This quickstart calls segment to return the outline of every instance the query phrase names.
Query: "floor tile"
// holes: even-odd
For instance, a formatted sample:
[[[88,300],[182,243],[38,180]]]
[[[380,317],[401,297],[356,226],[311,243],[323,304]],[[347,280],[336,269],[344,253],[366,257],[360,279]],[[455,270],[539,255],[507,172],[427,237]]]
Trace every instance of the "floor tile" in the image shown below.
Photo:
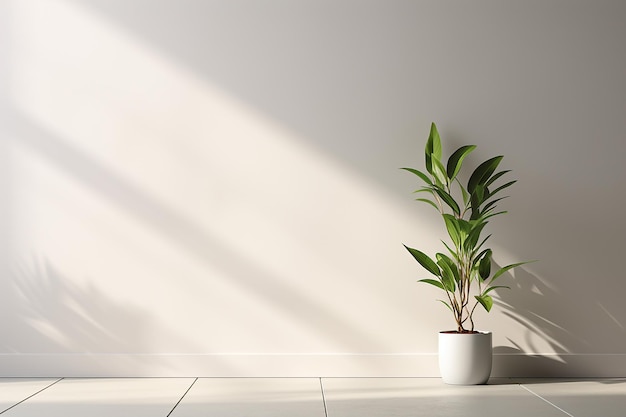
[[[325,415],[320,384],[320,380],[315,378],[199,378],[171,415],[171,417],[196,417],[201,416],[242,417],[324,417]]]
[[[577,417],[626,417],[626,379],[611,379],[583,380],[566,379],[560,380],[536,380],[519,380],[524,387],[562,409],[571,415]]]
[[[143,417],[166,416],[172,409],[193,382],[194,378],[160,378],[140,379],[124,378],[118,379],[64,379],[33,397],[6,412],[1,416],[14,417],[87,417]]]
[[[416,416],[441,417],[455,416],[472,417],[526,417],[531,416],[554,417],[567,417],[564,413],[526,390],[522,387],[506,379],[492,379],[488,385],[474,386],[454,386],[445,384],[438,378],[330,378],[323,381],[328,417],[412,417]]]
[[[58,380],[58,378],[51,379],[49,378],[2,378],[0,381],[0,413],[28,398]]]

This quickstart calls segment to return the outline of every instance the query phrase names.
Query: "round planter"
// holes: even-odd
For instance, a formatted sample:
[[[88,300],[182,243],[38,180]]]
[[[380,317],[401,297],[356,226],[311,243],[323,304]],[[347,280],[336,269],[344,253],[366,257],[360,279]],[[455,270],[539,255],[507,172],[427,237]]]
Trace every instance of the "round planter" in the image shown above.
[[[486,383],[490,376],[492,365],[492,332],[461,333],[451,332],[439,332],[439,367],[443,381],[448,384],[463,385],[473,385]]]

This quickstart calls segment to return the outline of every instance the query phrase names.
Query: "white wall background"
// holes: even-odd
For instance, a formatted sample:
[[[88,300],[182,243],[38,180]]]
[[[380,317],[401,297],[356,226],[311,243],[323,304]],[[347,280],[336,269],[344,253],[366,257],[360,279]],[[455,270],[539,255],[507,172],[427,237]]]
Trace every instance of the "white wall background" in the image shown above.
[[[397,168],[423,165],[422,151],[431,120],[437,122],[448,152],[466,142],[479,145],[469,164],[503,153],[505,165],[519,181],[503,206],[511,212],[491,224],[496,261],[541,260],[504,278],[514,289],[498,293],[499,301],[491,314],[477,313],[479,327],[494,331],[495,375],[626,375],[626,281],[623,267],[626,133],[626,3],[619,1],[294,1],[1,0],[0,91],[2,98],[0,156],[2,275],[0,282],[0,374],[5,375],[436,375],[436,332],[454,326],[435,291],[414,282],[425,275],[400,245],[404,242],[434,254],[444,230],[434,212],[412,201],[413,178]]]

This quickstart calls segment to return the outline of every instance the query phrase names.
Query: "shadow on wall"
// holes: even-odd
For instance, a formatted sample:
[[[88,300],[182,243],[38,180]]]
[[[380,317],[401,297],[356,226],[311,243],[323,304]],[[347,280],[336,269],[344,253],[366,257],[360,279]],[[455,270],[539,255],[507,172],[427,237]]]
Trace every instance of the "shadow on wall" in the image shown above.
[[[244,292],[253,294],[292,318],[297,318],[303,327],[308,327],[320,337],[338,341],[348,349],[356,349],[360,346],[367,346],[376,351],[385,351],[385,343],[356,324],[341,318],[285,277],[278,276],[244,255],[241,251],[231,247],[145,191],[127,181],[93,158],[68,144],[61,138],[47,131],[20,114],[12,114],[11,126],[19,140],[16,144],[25,147],[49,160],[55,165],[120,207],[140,222],[179,246],[184,251],[209,266],[223,272],[231,284],[239,286]],[[81,290],[71,287],[64,287],[62,276],[49,265],[44,268],[22,268],[22,275],[35,275],[35,282],[42,281],[53,290],[58,290],[68,296],[67,300],[81,300],[78,304],[84,308],[90,304],[87,292],[92,292],[96,299],[99,295],[95,288]],[[79,333],[90,320],[70,314],[69,308],[56,305],[54,319],[79,319],[75,325],[68,322],[64,326],[74,326]],[[116,342],[104,333],[99,334],[113,344],[112,349],[134,346],[139,346],[151,351],[149,343],[140,340],[138,344],[127,343],[121,338]],[[40,301],[53,302],[45,297],[46,291],[37,291],[37,285],[31,285],[25,295],[34,296]],[[130,317],[136,317],[138,328],[142,328],[150,318],[144,313],[130,311]],[[114,311],[110,309],[98,307],[96,312],[89,308],[98,319],[104,318],[100,311]],[[114,319],[107,319],[106,323],[112,324],[126,316],[122,314]],[[85,334],[85,347],[90,347],[92,338]],[[207,352],[210,347],[196,348],[193,352]],[[46,277],[52,273],[53,281]],[[207,311],[208,315],[220,312]],[[101,297],[103,304],[107,301]]]
[[[427,80],[441,72],[442,67],[425,65],[413,41],[432,43],[433,24],[429,19],[415,25],[415,17],[420,8],[410,3],[394,2],[392,8],[385,2],[294,2],[204,1],[134,1],[132,8],[124,1],[90,0],[70,3],[105,18],[125,32],[130,33],[235,97],[304,137],[313,139],[307,143],[340,160],[343,166],[348,166],[367,176],[370,181],[404,199],[407,191],[397,179],[397,168],[414,142],[416,127],[415,103],[427,95],[430,107],[439,105],[436,84],[408,82],[421,73]],[[427,115],[421,122],[431,123]]]
[[[507,338],[513,346],[494,346],[494,374],[519,377],[532,376],[562,376],[566,375],[567,366],[566,357],[561,355],[549,356],[534,353],[548,350],[544,348],[535,346],[534,340],[537,337],[546,342],[554,352],[569,352],[568,346],[571,346],[571,337],[566,330],[546,317],[549,313],[549,306],[554,304],[549,299],[555,296],[555,292],[542,282],[538,277],[520,267],[515,270],[514,278],[509,272],[499,279],[507,281],[500,284],[510,286],[510,290],[500,290],[494,297],[494,304],[503,315],[526,328],[522,340],[517,341]],[[502,266],[493,263],[496,270]],[[522,347],[519,342],[524,343],[528,348]]]
[[[522,377],[527,376],[555,377],[581,377],[598,374],[599,369],[594,369],[594,360],[577,361],[579,355],[603,356],[594,355],[595,339],[615,348],[615,353],[623,352],[625,346],[624,335],[624,323],[612,315],[600,305],[590,305],[583,302],[579,307],[583,311],[590,310],[590,316],[599,308],[609,315],[615,327],[612,332],[607,332],[605,327],[589,322],[578,335],[575,330],[575,317],[568,317],[569,309],[560,308],[560,303],[563,299],[584,300],[577,294],[576,287],[565,287],[546,282],[521,267],[516,269],[513,277],[509,272],[502,277],[502,285],[509,285],[511,290],[501,290],[494,298],[494,304],[504,315],[524,328],[524,333],[515,339],[508,339],[513,346],[494,346],[496,374],[501,375]],[[611,369],[601,369],[610,376]]]
[[[543,258],[541,278],[524,276],[528,281],[502,297],[512,316],[529,326],[530,333],[546,336],[548,342],[566,352],[589,352],[597,337],[602,341],[602,352],[611,346],[624,351],[623,304],[614,294],[624,293],[623,283],[616,288],[605,272],[620,273],[612,258],[621,245],[624,227],[601,209],[623,206],[624,198],[615,193],[624,177],[621,163],[607,164],[611,156],[623,154],[623,141],[610,139],[622,135],[622,125],[611,119],[605,130],[596,130],[606,115],[621,107],[623,95],[616,93],[619,105],[607,106],[596,93],[608,88],[619,92],[606,75],[584,65],[588,62],[613,62],[619,72],[622,52],[613,34],[603,29],[623,27],[617,18],[624,7],[593,7],[593,19],[603,20],[597,37],[591,37],[583,44],[563,44],[577,52],[554,61],[555,67],[532,76],[537,69],[527,63],[555,57],[551,45],[560,45],[561,37],[552,38],[554,18],[563,18],[557,7],[538,14],[535,7],[519,9],[540,28],[530,33],[526,24],[501,9],[500,19],[485,18],[484,5],[465,9],[474,19],[460,19],[455,31],[434,40],[431,33],[438,33],[438,24],[460,6],[412,2],[374,3],[343,2],[330,6],[322,2],[253,4],[236,2],[132,2],[91,0],[74,4],[101,15],[227,91],[298,133],[309,142],[405,202],[407,181],[398,180],[397,167],[407,160],[406,149],[416,149],[415,136],[424,137],[415,124],[425,125],[446,115],[457,122],[451,125],[453,142],[460,126],[474,138],[484,135],[478,128],[487,113],[492,133],[478,145],[491,143],[495,149],[515,150],[514,170],[523,169],[524,177],[516,187],[516,222],[509,231],[505,247],[524,258],[532,244],[531,258]],[[593,242],[590,256],[602,263],[601,291],[583,282],[594,268],[575,264],[581,232]],[[560,23],[573,40],[581,34],[579,22],[586,22],[591,17],[581,9]],[[511,41],[508,59],[503,61],[491,30],[477,31],[476,18]],[[570,95],[549,96],[553,84],[584,97],[584,107],[572,107],[564,101]],[[574,140],[561,125],[571,125],[581,142],[579,151],[568,147]],[[569,159],[594,165],[592,172],[578,169],[578,163],[560,165]],[[571,61],[582,64],[566,78],[559,69],[572,69]],[[585,199],[573,183],[585,180]],[[597,84],[589,74],[608,79],[609,84]],[[416,18],[426,12],[432,16],[416,25]],[[592,200],[604,201],[603,208],[590,207]],[[580,109],[585,122],[572,123]],[[598,136],[587,143],[583,132]],[[424,66],[424,55],[437,64]],[[554,300],[562,300],[562,309],[558,311]],[[467,35],[460,43],[454,33]],[[541,175],[533,179],[530,175],[537,170]],[[534,36],[543,45],[531,43]],[[543,149],[539,161],[536,149]]]
[[[149,351],[150,343],[145,337],[150,325],[149,315],[104,295],[91,283],[82,286],[74,282],[63,274],[46,259],[24,262],[12,268],[3,293],[13,295],[4,299],[15,302],[12,306],[5,304],[3,332],[7,337],[3,341],[3,350],[24,353],[37,353],[41,352],[62,353],[70,350],[87,353],[102,352],[131,352],[140,347]]]
[[[1,282],[1,289],[4,301],[1,305],[0,327],[3,335],[0,342],[0,350],[12,360],[2,368],[3,375],[15,374],[22,376],[31,372],[35,376],[62,375],[66,376],[117,375],[154,375],[171,368],[166,359],[152,360],[151,355],[162,340],[180,340],[181,336],[172,329],[168,329],[153,319],[150,313],[103,293],[92,283],[79,284],[56,268],[49,260],[44,258],[21,262],[9,268]],[[223,367],[215,372],[222,372],[229,368],[226,363]],[[54,364],[55,356],[60,360]],[[155,370],[155,362],[159,368]]]
[[[92,0],[73,4],[100,12],[120,27],[137,34],[167,54],[298,132],[312,143],[405,200],[407,191],[397,177],[398,161],[403,161],[405,149],[413,149],[415,126],[407,126],[407,120],[413,120],[416,109],[424,109],[423,97],[429,97],[429,114],[451,114],[460,118],[461,112],[448,111],[450,97],[435,94],[442,81],[452,84],[442,92],[453,90],[456,82],[465,88],[482,84],[446,72],[446,65],[424,66],[419,52],[425,45],[407,41],[412,39],[432,45],[431,23],[415,25],[415,13],[390,13],[385,6],[356,17],[353,8],[339,5],[336,17],[329,20],[324,8],[289,6],[286,11],[273,7],[259,11],[229,2],[133,2]],[[526,225],[531,222],[542,237],[533,250],[549,251],[553,258],[540,278],[520,269],[508,280],[515,289],[501,292],[498,302],[504,314],[527,329],[526,340],[511,340],[512,347],[496,347],[496,354],[540,353],[549,347],[561,355],[530,358],[531,365],[522,364],[509,374],[518,374],[530,369],[561,374],[574,353],[594,353],[594,341],[601,340],[601,354],[609,347],[616,353],[625,352],[623,284],[615,285],[606,275],[599,280],[601,290],[585,293],[593,285],[571,282],[568,273],[577,281],[585,278],[589,269],[570,264],[576,257],[578,219],[561,215],[557,220],[531,207],[512,229],[509,237],[526,236],[520,243],[506,242],[505,247],[521,249],[513,253],[525,253],[532,242]],[[226,270],[242,288],[275,302],[285,312],[296,312],[303,323],[323,334],[329,334],[348,344],[357,339],[376,350],[379,341],[348,323],[337,323],[334,316],[292,286],[283,286],[281,278],[262,270],[262,280],[250,280],[260,269],[234,251],[142,193],[65,145],[62,140],[37,131],[38,126],[29,126],[26,137],[33,138],[27,145],[50,158],[70,172],[191,253]],[[615,228],[611,218],[587,210],[578,190],[562,187],[570,210],[590,214],[586,238],[603,237],[601,228]],[[535,181],[524,197],[534,203],[544,191],[551,214],[562,210],[553,188],[544,182],[549,171]],[[453,39],[440,45],[441,55],[456,57],[454,52],[475,54]],[[609,257],[603,259],[604,271],[620,271]],[[518,134],[519,146],[528,147],[528,158],[537,151]],[[621,248],[621,232],[614,245],[598,245],[598,252],[607,247]],[[476,69],[458,66],[466,76],[477,75]],[[505,78],[503,92],[512,97],[509,78]],[[597,200],[607,202],[601,197],[614,196],[616,187],[601,194]],[[533,348],[533,338],[540,339],[549,346]],[[491,79],[502,74],[485,71],[485,79]],[[569,262],[564,271],[557,271],[559,262]],[[542,228],[549,224],[563,225],[563,229]],[[475,97],[467,94],[451,97],[462,100]],[[545,152],[546,158],[562,154]],[[608,207],[618,207],[624,204],[604,204]],[[508,74],[520,74],[516,67]],[[567,241],[558,249],[559,240]],[[549,107],[535,106],[540,111]]]

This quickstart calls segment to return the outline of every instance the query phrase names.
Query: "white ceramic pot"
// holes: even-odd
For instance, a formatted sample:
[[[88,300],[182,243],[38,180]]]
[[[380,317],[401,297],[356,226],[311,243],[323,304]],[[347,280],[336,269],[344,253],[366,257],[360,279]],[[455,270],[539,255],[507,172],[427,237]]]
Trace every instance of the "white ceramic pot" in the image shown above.
[[[444,382],[448,384],[463,385],[473,385],[486,383],[490,376],[492,365],[492,332],[463,333],[447,332],[439,332],[439,365],[441,376]]]

